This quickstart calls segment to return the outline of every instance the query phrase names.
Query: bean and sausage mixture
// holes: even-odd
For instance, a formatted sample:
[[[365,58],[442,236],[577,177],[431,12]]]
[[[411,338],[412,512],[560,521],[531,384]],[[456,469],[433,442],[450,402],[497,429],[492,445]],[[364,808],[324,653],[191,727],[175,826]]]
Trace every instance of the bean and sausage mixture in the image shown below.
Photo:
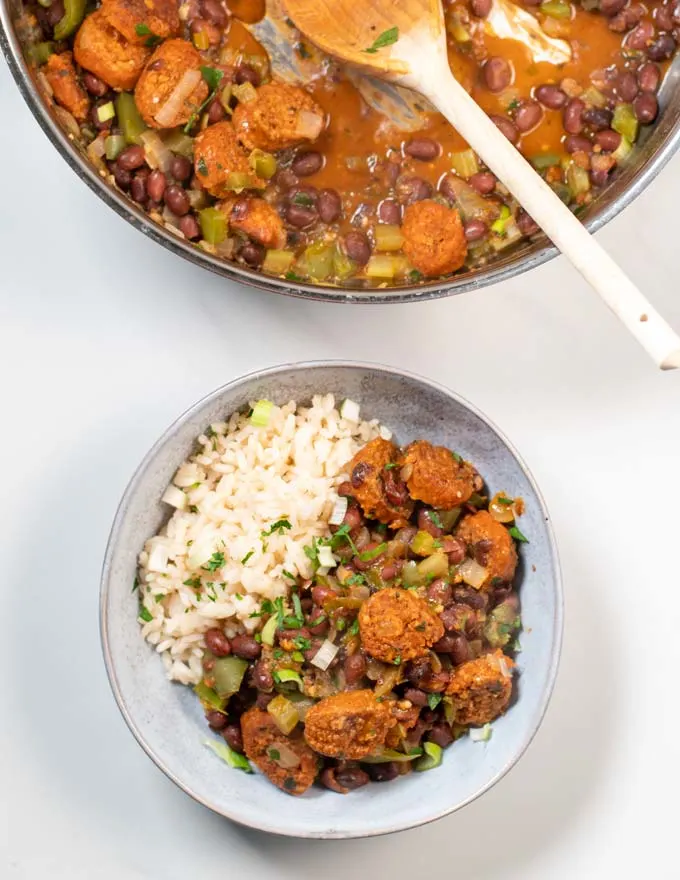
[[[305,550],[316,572],[311,580],[292,579],[288,596],[261,604],[259,630],[229,636],[218,626],[206,631],[202,681],[195,688],[205,710],[208,725],[225,739],[208,743],[231,765],[251,772],[251,762],[279,788],[293,795],[302,794],[315,782],[343,795],[372,781],[385,782],[410,772],[433,769],[442,762],[442,751],[469,730],[473,739],[488,739],[490,722],[506,711],[511,699],[520,607],[513,583],[518,562],[517,542],[527,541],[514,522],[523,510],[522,501],[499,493],[489,501],[476,468],[451,450],[418,440],[404,450],[379,437],[361,448],[349,465],[350,480],[340,486],[339,512],[327,538],[319,538]]]
[[[412,283],[480,266],[517,241],[538,231],[536,225],[444,119],[420,106],[423,130],[405,134],[365,101],[342,67],[327,58],[322,74],[301,85],[281,81],[273,71],[269,56],[247,27],[264,15],[264,0],[104,0],[94,10],[83,0],[28,0],[16,25],[42,88],[55,104],[58,118],[105,177],[177,236],[225,259],[286,279],[368,288]],[[495,20],[499,0],[444,0],[451,69],[507,137],[526,156],[560,197],[576,211],[589,204],[632,150],[642,128],[654,122],[659,112],[657,92],[680,35],[680,2],[671,0],[643,4],[634,0],[524,0],[514,8],[530,40],[510,39]],[[567,55],[556,59],[536,50],[547,39],[566,47]],[[311,51],[289,21],[289,37],[303,61]]]

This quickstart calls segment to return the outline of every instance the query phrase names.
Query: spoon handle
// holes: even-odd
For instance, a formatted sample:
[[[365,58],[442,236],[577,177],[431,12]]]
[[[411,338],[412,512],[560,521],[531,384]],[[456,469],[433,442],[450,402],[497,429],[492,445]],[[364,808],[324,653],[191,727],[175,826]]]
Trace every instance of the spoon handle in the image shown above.
[[[439,69],[436,77],[426,77],[427,82],[419,82],[418,87],[451,123],[515,197],[545,233],[600,295],[661,369],[680,368],[680,338],[615,262],[522,156],[450,73],[447,66],[446,71]]]

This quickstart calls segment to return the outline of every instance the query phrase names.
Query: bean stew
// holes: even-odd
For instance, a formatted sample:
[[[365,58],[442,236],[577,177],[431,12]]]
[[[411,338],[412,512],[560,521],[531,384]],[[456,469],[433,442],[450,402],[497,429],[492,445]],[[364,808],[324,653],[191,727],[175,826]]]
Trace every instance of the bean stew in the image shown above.
[[[416,96],[400,94],[406,117],[395,121],[380,102],[390,98],[304,41],[276,0],[267,3],[267,17],[291,52],[285,63],[263,45],[264,0],[103,0],[95,9],[83,0],[29,0],[15,24],[40,87],[69,136],[81,146],[100,174],[179,238],[222,258],[287,280],[372,289],[440,278],[488,263],[508,246],[540,230],[454,130]],[[643,127],[653,124],[659,112],[657,93],[680,36],[679,0],[643,4],[632,0],[522,0],[444,0],[451,69],[506,136],[575,212],[587,206],[628,158]]]

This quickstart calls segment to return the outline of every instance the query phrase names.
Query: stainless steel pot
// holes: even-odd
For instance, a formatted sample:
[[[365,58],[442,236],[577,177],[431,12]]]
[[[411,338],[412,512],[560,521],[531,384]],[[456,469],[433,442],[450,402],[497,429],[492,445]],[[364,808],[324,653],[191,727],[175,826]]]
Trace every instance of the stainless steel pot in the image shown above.
[[[162,226],[154,222],[127,197],[100,177],[96,170],[59,125],[52,110],[43,99],[29,70],[13,23],[20,7],[20,0],[0,0],[0,45],[19,89],[42,129],[79,178],[122,217],[146,235],[179,256],[225,277],[277,293],[324,301],[366,303],[389,303],[427,300],[475,290],[513,277],[544,263],[558,253],[541,235],[534,241],[523,241],[505,251],[484,267],[459,274],[450,280],[376,290],[287,282],[217,258],[178,238]],[[584,211],[583,220],[593,233],[614,217],[648,186],[674,153],[680,142],[680,56],[676,56],[659,95],[661,111],[655,126],[646,128],[630,160],[617,173],[610,186]]]

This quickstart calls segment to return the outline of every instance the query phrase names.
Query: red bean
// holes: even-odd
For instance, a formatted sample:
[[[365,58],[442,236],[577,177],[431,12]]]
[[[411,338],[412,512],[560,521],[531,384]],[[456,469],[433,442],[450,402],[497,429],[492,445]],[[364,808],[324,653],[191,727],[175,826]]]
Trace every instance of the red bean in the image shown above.
[[[249,678],[252,686],[256,689],[262,691],[271,691],[274,684],[273,676],[267,665],[264,661],[258,661],[251,669]]]
[[[209,726],[215,731],[222,730],[227,724],[227,717],[221,712],[214,710],[208,710],[205,714]]]
[[[514,144],[517,144],[519,137],[519,131],[512,121],[506,117],[495,115],[491,115],[490,118],[509,141]]]
[[[459,564],[465,558],[466,552],[466,547],[464,543],[457,538],[449,537],[442,540],[442,549],[448,556],[451,564]]]
[[[265,250],[264,246],[256,242],[247,242],[239,249],[239,256],[246,264],[254,268],[261,266],[265,257]]]
[[[320,191],[318,195],[317,209],[322,222],[329,224],[335,222],[342,215],[342,200],[339,194],[335,189],[327,188]]]
[[[318,585],[313,587],[311,592],[313,601],[317,606],[322,607],[326,600],[337,597],[338,593],[328,586]]]
[[[183,216],[189,212],[190,208],[190,203],[189,198],[185,190],[176,184],[172,184],[166,188],[164,195],[164,201],[168,208],[177,216]]]
[[[85,72],[82,77],[83,85],[90,94],[96,97],[102,97],[107,93],[109,89],[108,85],[93,74],[88,72]]]
[[[592,131],[599,131],[609,128],[611,124],[613,115],[609,109],[592,107],[586,109],[583,114],[582,118]]]
[[[417,688],[409,687],[404,691],[404,698],[410,701],[413,705],[421,708],[426,706],[428,703],[428,697],[427,693]]]
[[[657,65],[651,62],[647,62],[640,67],[637,72],[637,79],[640,90],[644,92],[651,92],[655,93],[658,89],[660,83],[661,75],[660,71]]]
[[[639,95],[633,102],[633,107],[636,117],[641,124],[650,124],[657,117],[659,108],[656,96],[651,93],[647,92]]]
[[[415,159],[422,161],[431,161],[441,154],[441,148],[438,142],[429,138],[415,138],[405,144],[404,149],[405,154]]]
[[[139,168],[145,164],[145,156],[144,149],[138,145],[132,145],[125,148],[120,154],[117,161],[120,168],[127,171],[131,171]]]
[[[452,587],[444,579],[438,578],[432,582],[428,588],[427,593],[428,599],[444,606],[450,603],[452,598]]]
[[[297,228],[302,229],[312,226],[316,221],[318,216],[315,208],[291,204],[286,209],[286,219],[289,224]]]
[[[227,14],[221,4],[216,0],[201,0],[200,6],[202,15],[209,21],[221,28],[224,28],[227,22]]]
[[[536,99],[546,108],[554,110],[561,109],[567,103],[567,95],[558,86],[550,84],[538,86],[534,93]]]
[[[569,134],[580,134],[583,128],[582,114],[585,108],[584,102],[578,98],[572,98],[567,103],[563,111],[563,123],[565,131]]]
[[[382,222],[387,224],[398,225],[401,221],[401,206],[395,201],[391,199],[386,199],[381,202],[378,207],[378,219]]]
[[[606,17],[610,18],[617,14],[625,7],[628,0],[600,0],[600,7],[599,7],[601,14]]]
[[[112,170],[115,182],[121,189],[127,191],[131,184],[132,178],[131,173],[121,168],[116,161],[112,166]]]
[[[473,652],[466,637],[461,634],[456,634],[455,643],[449,654],[454,665],[459,665],[473,658]]]
[[[351,231],[345,237],[344,242],[345,250],[350,259],[357,263],[360,266],[364,266],[368,261],[371,255],[371,247],[365,234],[358,231]]]
[[[523,235],[528,236],[536,233],[539,229],[538,225],[535,222],[524,209],[519,209],[516,220],[518,228]]]
[[[45,13],[46,20],[51,27],[55,27],[65,14],[65,6],[63,0],[54,0],[47,9]]]
[[[564,146],[567,152],[568,153],[572,154],[576,152],[584,152],[588,153],[592,152],[592,145],[589,139],[585,137],[577,135],[568,135],[564,141]]]
[[[447,633],[433,645],[433,650],[438,653],[442,653],[447,654],[454,649],[456,643],[455,634]]]
[[[244,749],[241,729],[239,724],[230,724],[222,730],[222,735],[230,748],[240,754],[242,754]]]
[[[355,684],[363,678],[366,672],[367,664],[363,655],[358,652],[347,657],[344,662],[344,672],[346,681],[349,686]]]
[[[204,637],[207,649],[213,654],[218,657],[224,657],[230,655],[232,651],[232,647],[229,640],[221,629],[215,627],[208,629],[205,633]]]
[[[488,226],[482,220],[474,219],[464,223],[464,231],[465,237],[468,242],[474,242],[483,239],[488,233]]]
[[[187,157],[180,155],[176,155],[172,160],[170,167],[170,172],[173,178],[179,182],[186,182],[191,176],[193,172],[193,166],[191,162]]]
[[[353,558],[353,564],[356,569],[360,571],[364,571],[381,561],[384,557],[385,551],[382,552],[366,561],[361,560],[358,555]],[[362,552],[373,551],[380,545],[376,541],[371,541],[363,548]]]
[[[443,534],[443,530],[435,524],[430,514],[430,511],[426,509],[421,509],[418,514],[418,526],[421,531],[426,531],[435,538],[439,538]]]
[[[403,567],[404,561],[399,559],[388,563],[381,569],[381,577],[383,581],[393,580],[400,572]]]
[[[469,178],[468,183],[478,192],[483,195],[487,195],[494,191],[496,184],[496,177],[490,172],[477,172]]]
[[[659,36],[656,41],[649,46],[647,50],[647,56],[653,61],[660,62],[668,59],[674,54],[676,47],[676,42],[671,34],[666,33]]]
[[[621,135],[617,132],[610,129],[598,132],[594,137],[594,143],[599,146],[604,152],[612,152],[616,150],[620,144],[621,140]]]
[[[474,15],[479,18],[486,18],[491,10],[492,0],[471,0],[470,6],[473,14]]]
[[[662,31],[671,31],[674,25],[673,16],[673,11],[671,7],[666,5],[661,6],[657,6],[653,13],[653,17],[658,28]]]
[[[248,82],[257,87],[261,84],[261,78],[259,72],[252,66],[246,63],[242,63],[235,69],[234,79],[237,84],[241,84]]]
[[[247,660],[255,660],[261,655],[261,645],[257,642],[253,636],[242,634],[238,634],[231,641],[231,646],[233,653],[237,656]]]
[[[513,73],[510,63],[500,56],[491,56],[485,63],[482,69],[482,73],[485,84],[489,91],[496,93],[502,91],[509,86],[512,81]]]
[[[626,103],[631,102],[636,96],[638,92],[638,83],[634,74],[630,71],[623,71],[618,77],[616,83],[616,92],[619,98]]]
[[[515,124],[521,133],[527,133],[538,125],[543,115],[543,110],[538,102],[530,99],[522,102],[515,112],[514,119]]]
[[[312,175],[316,173],[322,168],[324,161],[322,154],[316,151],[306,151],[297,155],[293,160],[291,164],[291,170],[299,177],[304,177]]]
[[[147,191],[150,198],[155,202],[160,202],[165,191],[167,182],[165,175],[162,171],[157,169],[152,171],[147,180]]]
[[[146,185],[146,176],[138,174],[133,177],[130,186],[130,194],[133,200],[140,204],[145,203],[147,198]]]
[[[430,198],[433,192],[433,188],[429,182],[419,177],[413,176],[401,176],[396,183],[396,193],[401,204],[408,205],[424,199]]]
[[[440,722],[432,726],[428,736],[428,740],[436,744],[441,748],[445,748],[453,742],[453,737],[450,726],[444,722]]]
[[[655,35],[655,29],[653,24],[648,19],[640,22],[627,36],[624,41],[626,48],[636,50],[642,50],[646,49],[653,39]]]
[[[180,230],[188,240],[194,240],[199,238],[201,234],[200,225],[194,216],[188,214],[181,218],[179,225]]]
[[[223,120],[226,116],[226,112],[220,100],[215,98],[211,103],[208,110],[208,120],[209,124],[215,124]]]

